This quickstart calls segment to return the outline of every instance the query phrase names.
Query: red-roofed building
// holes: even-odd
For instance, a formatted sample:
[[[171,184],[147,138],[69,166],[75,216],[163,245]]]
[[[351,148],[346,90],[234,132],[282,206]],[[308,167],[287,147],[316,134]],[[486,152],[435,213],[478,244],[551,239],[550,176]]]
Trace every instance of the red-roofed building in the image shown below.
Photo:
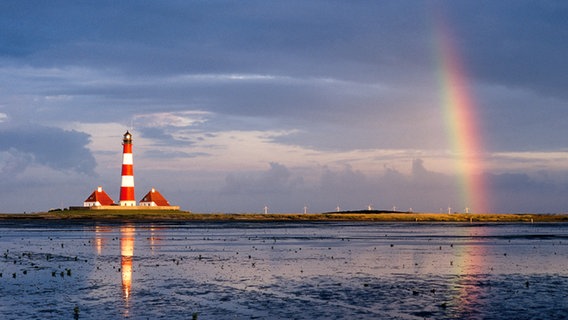
[[[103,189],[99,186],[84,202],[84,207],[103,206],[107,206],[114,205],[114,202]]]
[[[141,206],[170,206],[169,202],[154,188],[152,188],[142,199],[139,204]]]

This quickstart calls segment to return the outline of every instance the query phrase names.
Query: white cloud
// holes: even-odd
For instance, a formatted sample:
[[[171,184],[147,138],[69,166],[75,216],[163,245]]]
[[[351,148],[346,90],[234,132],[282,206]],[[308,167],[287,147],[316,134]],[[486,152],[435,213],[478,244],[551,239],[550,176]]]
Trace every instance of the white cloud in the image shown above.
[[[502,173],[505,172],[520,172],[533,173],[542,170],[546,170],[560,172],[566,172],[568,169],[568,164],[566,159],[568,159],[568,151],[555,151],[545,152],[531,151],[529,152],[498,152],[490,155],[487,161],[487,166],[490,171]]]
[[[53,102],[65,101],[69,101],[72,100],[72,96],[68,95],[49,95],[44,97],[45,100]]]
[[[140,114],[133,117],[133,126],[150,127],[189,127],[193,125],[203,123],[207,121],[207,117],[211,115],[211,113],[206,111],[182,111],[178,112],[163,112]]]
[[[244,73],[240,74],[225,74],[221,73],[217,74],[213,73],[209,74],[198,74],[187,74],[172,76],[165,80],[169,83],[174,83],[179,84],[197,82],[201,83],[206,82],[217,82],[240,81],[269,81],[289,79],[288,77],[277,76],[273,75],[263,74],[248,74]]]

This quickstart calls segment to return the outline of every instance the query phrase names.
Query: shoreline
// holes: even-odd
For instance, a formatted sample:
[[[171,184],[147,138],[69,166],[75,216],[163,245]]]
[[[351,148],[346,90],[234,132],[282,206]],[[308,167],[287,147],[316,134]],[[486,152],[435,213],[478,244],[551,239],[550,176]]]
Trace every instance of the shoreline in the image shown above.
[[[110,221],[132,221],[137,222],[154,221],[230,221],[257,222],[284,221],[289,222],[298,221],[302,222],[309,221],[365,221],[388,222],[513,222],[568,222],[568,214],[556,214],[506,213],[496,214],[488,213],[484,214],[462,213],[412,213],[385,211],[354,211],[300,214],[301,213],[273,213],[269,214],[251,213],[194,213],[186,211],[158,210],[149,211],[139,210],[131,210],[127,211],[117,210],[63,210],[59,211],[32,213],[16,213],[0,214],[0,221],[7,221],[30,220],[37,221],[48,220],[52,221],[65,220]]]

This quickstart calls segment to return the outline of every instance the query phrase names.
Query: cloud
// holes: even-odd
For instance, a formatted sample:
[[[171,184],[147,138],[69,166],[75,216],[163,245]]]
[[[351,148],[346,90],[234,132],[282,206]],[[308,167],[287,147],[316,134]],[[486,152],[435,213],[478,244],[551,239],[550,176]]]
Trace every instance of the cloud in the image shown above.
[[[147,151],[143,153],[142,157],[148,159],[170,159],[179,158],[186,159],[200,157],[208,157],[212,154],[201,152],[192,152],[174,151],[168,152],[170,151]]]
[[[457,196],[447,119],[443,106],[444,72],[438,57],[441,16],[451,40],[479,118],[479,134],[484,137],[488,175],[501,182],[493,184],[498,190],[515,187],[512,178],[500,174],[527,174],[521,188],[540,194],[535,173],[542,169],[558,180],[544,184],[551,195],[564,187],[558,173],[565,171],[565,125],[568,121],[566,85],[566,4],[560,2],[488,1],[481,5],[464,2],[409,2],[250,1],[245,4],[222,2],[168,2],[137,4],[102,0],[95,4],[79,2],[38,3],[16,2],[0,3],[0,125],[0,160],[5,172],[45,167],[54,172],[71,171],[91,174],[98,162],[98,174],[120,165],[120,137],[127,128],[134,127],[137,163],[152,169],[181,170],[180,189],[197,173],[211,190],[210,205],[221,195],[238,208],[260,207],[269,200],[272,207],[302,207],[308,197],[314,208],[335,208],[337,200],[356,209],[373,202],[377,206],[420,206],[433,210],[448,206]],[[562,205],[565,197],[557,196],[556,208]],[[510,201],[509,208],[516,208],[517,201]]]
[[[438,212],[438,208],[445,207],[450,203],[455,203],[459,200],[456,187],[452,182],[452,178],[444,174],[431,171],[425,168],[422,159],[415,159],[412,164],[412,169],[410,173],[406,174],[394,168],[386,166],[382,172],[374,174],[366,173],[354,169],[347,165],[341,170],[335,170],[325,169],[321,177],[321,193],[320,198],[324,198],[331,202],[333,198],[345,210],[358,210],[363,209],[370,204],[376,209],[390,210],[393,206],[403,211],[410,210],[418,210]]]
[[[150,113],[135,115],[133,119],[137,126],[139,125],[143,127],[189,127],[206,122],[206,118],[211,113],[202,111],[179,111],[177,112],[162,112]]]
[[[175,137],[171,131],[166,128],[152,127],[146,127],[140,126],[136,131],[142,135],[140,136],[155,141],[155,145],[160,146],[188,146],[195,143],[189,139],[181,137]]]
[[[263,202],[269,204],[273,210],[292,211],[299,211],[303,205],[308,205],[314,212],[333,211],[337,205],[344,210],[355,210],[364,209],[370,204],[376,209],[390,210],[394,207],[401,211],[411,210],[433,212],[446,212],[449,206],[454,211],[464,211],[466,206],[460,203],[460,188],[455,177],[425,169],[423,159],[415,159],[412,164],[412,170],[408,175],[392,168],[386,168],[381,174],[367,174],[348,166],[338,169],[323,168],[319,171],[311,169],[312,173],[319,172],[319,177],[314,181],[313,177],[300,174],[301,171],[289,169],[280,165],[271,164],[271,170],[242,176],[228,175],[217,202],[222,202],[226,198],[230,198],[232,202],[237,201],[242,207],[259,208]],[[539,181],[524,174],[490,175],[488,185],[492,195],[498,195],[499,200],[494,204],[496,212],[558,212],[562,209],[554,205],[546,206],[530,204],[540,197],[547,199],[558,197],[568,189],[568,179],[558,182],[547,179]],[[292,183],[292,181],[301,181],[301,183]],[[238,200],[233,196],[240,196]]]
[[[477,90],[478,99],[477,103],[480,107],[480,112],[482,119],[478,133],[485,137],[485,146],[488,151],[498,152],[515,151],[531,151],[535,152],[553,150],[560,148],[564,149],[566,144],[563,138],[559,133],[568,119],[568,115],[565,111],[567,101],[552,97],[539,95],[532,91],[496,85],[492,86],[481,86]]]
[[[561,145],[561,121],[550,115],[562,113],[565,101],[558,101],[557,106],[539,114],[542,105],[549,106],[546,94],[534,84],[537,80],[558,88],[565,73],[555,66],[553,56],[563,56],[547,44],[561,35],[549,29],[562,30],[558,11],[566,9],[562,4],[494,3],[479,7],[464,3],[427,4],[383,3],[333,4],[295,1],[284,4],[258,1],[244,7],[220,3],[180,4],[172,3],[131,7],[127,4],[69,4],[55,10],[49,5],[10,5],[3,13],[4,38],[13,40],[5,43],[5,72],[17,75],[18,89],[41,95],[43,102],[33,101],[33,107],[18,106],[22,118],[32,110],[47,121],[64,118],[85,121],[121,121],[126,123],[142,109],[155,118],[151,120],[144,115],[134,117],[144,121],[168,121],[172,127],[185,125],[183,112],[211,112],[217,118],[246,117],[260,119],[255,124],[259,129],[262,122],[285,129],[295,129],[297,133],[274,142],[305,146],[322,150],[373,148],[446,148],[443,116],[440,106],[437,61],[433,50],[437,12],[443,10],[467,64],[472,76],[471,87],[494,86],[535,95],[531,100],[514,99],[516,92],[506,92],[493,99],[480,92],[479,105],[485,130],[492,138],[489,148],[522,149],[526,140],[536,147]],[[514,128],[525,127],[535,113],[542,122],[553,122],[544,139],[534,124],[517,137],[511,134]],[[542,63],[528,65],[545,68],[546,72],[527,72],[526,61],[542,58]],[[173,133],[163,131],[164,143],[176,143]],[[518,32],[519,16],[523,17],[523,34]],[[523,73],[527,81],[519,82],[518,72]],[[80,108],[78,113],[68,113],[69,108]],[[140,21],[145,21],[144,32],[140,32]],[[559,45],[560,53],[567,49]]]
[[[246,175],[242,174],[230,174],[226,177],[225,186],[221,189],[221,193],[229,195],[248,194],[277,194],[281,195],[289,193],[294,188],[302,184],[302,179],[294,179],[286,166],[272,161],[268,170],[259,174]]]
[[[522,173],[504,173],[502,174],[491,174],[487,175],[488,188],[492,191],[491,197],[497,212],[526,212],[551,213],[566,212],[568,207],[568,201],[559,201],[556,199],[565,199],[565,196],[568,192],[568,178],[565,176],[560,179],[543,175],[537,177]]]
[[[433,211],[437,212],[440,207],[445,207],[457,198],[457,192],[447,184],[451,177],[429,171],[423,167],[421,160],[416,160],[415,165],[416,171],[409,175],[387,167],[381,174],[370,174],[354,169],[349,165],[334,169],[328,167],[312,168],[297,168],[291,169],[281,164],[271,162],[269,170],[265,171],[227,175],[224,184],[215,200],[216,206],[230,208],[229,203],[254,211],[262,209],[262,205],[267,204],[272,211],[289,212],[301,212],[303,206],[308,206],[311,212],[334,211],[337,206],[344,210],[359,210],[371,205],[377,209],[390,209],[395,205],[400,210],[408,210],[413,206],[416,210]]]
[[[522,88],[543,96],[551,96],[566,99],[568,96],[563,89],[568,69],[562,61],[568,52],[568,46],[563,40],[567,34],[564,27],[566,22],[563,17],[568,13],[568,5],[562,2],[498,1],[484,8],[465,2],[455,2],[447,11],[463,53],[473,76],[489,84],[506,84],[511,88]]]
[[[14,148],[10,148],[0,152],[0,176],[5,180],[9,180],[13,176],[18,174],[22,172],[33,162],[33,158],[30,154],[22,152]]]
[[[325,1],[289,1],[285,3],[254,1],[241,5],[220,2],[183,4],[174,2],[142,5],[119,4],[102,1],[94,5],[86,3],[72,3],[56,6],[49,4],[6,4],[1,12],[0,37],[5,40],[0,47],[1,54],[14,60],[24,59],[35,66],[65,65],[70,66],[90,66],[94,69],[111,69],[134,75],[197,74],[265,74],[303,78],[308,77],[337,78],[367,82],[393,81],[400,84],[421,78],[432,79],[426,74],[419,75],[432,64],[434,30],[432,26],[441,10],[447,15],[448,25],[454,32],[472,70],[477,77],[490,83],[513,83],[541,90],[558,90],[565,70],[558,68],[567,49],[562,40],[566,5],[555,2],[501,1],[478,6],[466,2],[428,3],[399,3],[370,2],[329,4]]]
[[[47,166],[57,170],[65,171],[69,170],[90,175],[94,175],[94,169],[96,165],[95,159],[89,150],[85,147],[89,142],[89,136],[83,133],[76,131],[67,131],[53,127],[35,126],[30,125],[28,126],[0,130],[0,151],[4,151],[12,154],[16,154],[22,165],[29,162],[28,155],[32,157],[34,162],[38,164]]]

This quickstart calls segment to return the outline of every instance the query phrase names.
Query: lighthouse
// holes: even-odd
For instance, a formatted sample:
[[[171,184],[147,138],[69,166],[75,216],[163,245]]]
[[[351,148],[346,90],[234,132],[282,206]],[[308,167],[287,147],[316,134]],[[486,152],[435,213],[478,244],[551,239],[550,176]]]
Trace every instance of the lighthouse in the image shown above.
[[[70,209],[75,209],[114,210],[130,210],[134,211],[155,210],[165,210],[180,211],[180,206],[172,206],[154,187],[143,197],[138,206],[135,198],[134,181],[132,143],[132,135],[128,130],[123,136],[122,176],[118,207],[111,198],[104,192],[100,186],[85,200],[82,207],[70,207]]]
[[[123,146],[122,169],[122,176],[120,194],[120,198],[119,202],[120,206],[136,206],[134,187],[133,161],[132,148],[132,135],[127,131],[123,137]]]

